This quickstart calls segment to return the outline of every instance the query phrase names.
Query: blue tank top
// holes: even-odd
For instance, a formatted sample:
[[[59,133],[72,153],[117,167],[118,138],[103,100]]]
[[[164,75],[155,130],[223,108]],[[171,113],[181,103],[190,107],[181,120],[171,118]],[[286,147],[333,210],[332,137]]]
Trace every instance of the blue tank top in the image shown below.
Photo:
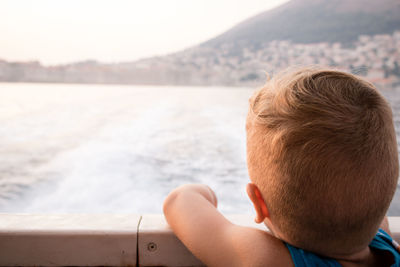
[[[339,267],[341,266],[336,260],[317,255],[311,252],[305,251],[289,244],[285,243],[291,255],[293,261],[296,267],[311,266],[316,266],[320,267],[324,266],[329,267]],[[389,252],[393,255],[394,259],[394,263],[392,266],[400,267],[400,261],[399,244],[390,237],[386,232],[381,229],[379,229],[377,234],[369,245],[372,249],[373,248],[380,250],[384,250]]]

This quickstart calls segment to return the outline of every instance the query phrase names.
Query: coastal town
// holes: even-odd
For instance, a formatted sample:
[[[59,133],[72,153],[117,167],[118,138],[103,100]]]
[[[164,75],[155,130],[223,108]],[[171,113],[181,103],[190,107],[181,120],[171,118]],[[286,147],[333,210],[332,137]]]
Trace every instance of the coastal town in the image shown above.
[[[362,35],[353,43],[330,43],[326,42],[318,43],[301,44],[288,41],[274,41],[266,43],[256,44],[242,42],[226,43],[215,46],[204,44],[189,48],[183,51],[164,56],[153,57],[131,62],[109,64],[92,61],[86,61],[64,65],[44,66],[37,62],[14,62],[0,61],[0,81],[15,82],[46,82],[79,83],[133,84],[222,86],[256,86],[261,84],[265,81],[267,76],[290,66],[303,65],[316,65],[329,66],[348,71],[365,77],[370,81],[382,87],[400,86],[400,31],[396,31],[391,34],[385,34],[370,36]]]
[[[249,44],[235,44],[225,44],[218,48],[206,47],[197,47],[165,57],[144,60],[137,63],[136,67],[149,68],[163,68],[169,66],[173,66],[182,72],[188,72],[198,74],[192,76],[193,83],[199,83],[203,80],[211,84],[243,85],[252,84],[265,80],[266,74],[272,74],[289,66],[304,65],[315,65],[330,66],[364,76],[370,81],[385,86],[400,84],[400,30],[390,34],[370,36],[361,35],[356,42],[347,45],[339,43],[327,43],[295,44],[288,41],[275,41],[256,46]]]

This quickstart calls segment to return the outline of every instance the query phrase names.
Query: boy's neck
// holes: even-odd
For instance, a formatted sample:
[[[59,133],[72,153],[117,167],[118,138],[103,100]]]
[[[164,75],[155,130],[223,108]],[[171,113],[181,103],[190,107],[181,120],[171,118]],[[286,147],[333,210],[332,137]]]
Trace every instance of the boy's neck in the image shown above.
[[[348,262],[364,262],[366,258],[367,259],[368,259],[372,253],[370,248],[368,247],[367,247],[362,250],[361,251],[349,254],[333,254],[323,255],[334,259],[335,259],[339,261]]]

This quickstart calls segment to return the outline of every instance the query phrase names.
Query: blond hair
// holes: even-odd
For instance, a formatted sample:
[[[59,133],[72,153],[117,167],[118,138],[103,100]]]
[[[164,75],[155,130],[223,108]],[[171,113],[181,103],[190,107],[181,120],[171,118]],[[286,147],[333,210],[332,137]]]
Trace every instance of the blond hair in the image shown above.
[[[292,245],[321,253],[348,253],[367,246],[375,234],[390,204],[396,188],[398,176],[398,156],[396,139],[390,106],[373,85],[358,77],[344,72],[313,67],[286,71],[274,77],[250,99],[250,107],[247,122],[248,165],[250,178],[260,189],[269,210],[271,218]]]

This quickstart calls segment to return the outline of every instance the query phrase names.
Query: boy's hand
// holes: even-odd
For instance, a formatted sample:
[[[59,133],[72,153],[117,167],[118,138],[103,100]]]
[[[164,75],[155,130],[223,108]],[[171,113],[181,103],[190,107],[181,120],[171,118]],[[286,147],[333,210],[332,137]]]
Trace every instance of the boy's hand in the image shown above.
[[[208,186],[196,184],[194,185],[186,185],[179,187],[171,192],[165,200],[163,208],[166,219],[175,234],[195,256],[208,266],[228,266],[232,267],[239,266],[292,266],[289,253],[282,242],[265,232],[257,229],[244,227],[233,224],[229,221],[216,209],[217,205],[217,199],[214,193]]]

